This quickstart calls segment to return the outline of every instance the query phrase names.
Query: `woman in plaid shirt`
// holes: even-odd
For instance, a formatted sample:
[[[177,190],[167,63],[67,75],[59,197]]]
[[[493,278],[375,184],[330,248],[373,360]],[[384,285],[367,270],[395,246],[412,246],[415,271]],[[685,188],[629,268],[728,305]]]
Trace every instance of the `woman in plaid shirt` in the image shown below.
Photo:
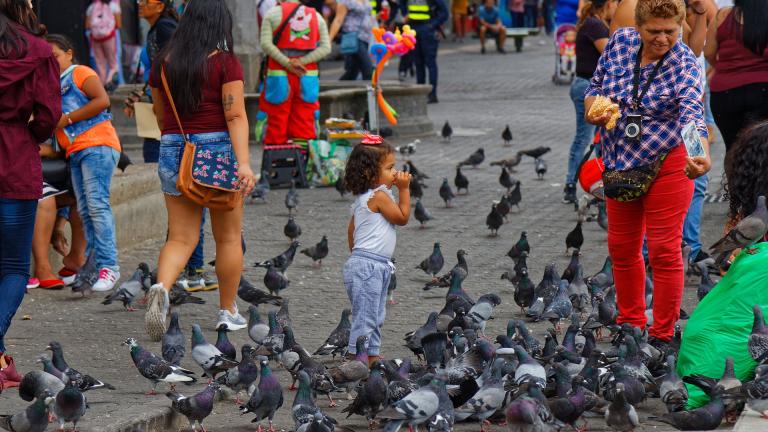
[[[653,323],[649,331],[649,343],[664,349],[674,333],[674,325],[678,319],[684,282],[681,248],[683,222],[692,197],[694,179],[706,173],[711,168],[702,100],[701,70],[693,53],[680,39],[681,24],[685,16],[684,0],[639,0],[635,12],[636,28],[622,28],[615,32],[604,51],[586,94],[585,109],[588,114],[596,96],[606,96],[619,105],[621,114],[615,128],[604,133],[603,140],[603,155],[606,169],[624,171],[653,163],[666,155],[657,176],[644,196],[624,203],[608,198],[608,246],[613,263],[619,310],[618,322],[644,328],[647,322],[645,314],[645,269],[642,251],[643,238],[647,237],[648,252],[654,281]],[[682,141],[682,130],[689,122],[693,124],[701,137],[705,155],[689,158]],[[640,135],[634,139],[628,137],[626,126],[640,119]],[[587,116],[587,122],[605,127],[610,117],[609,113],[601,117]]]

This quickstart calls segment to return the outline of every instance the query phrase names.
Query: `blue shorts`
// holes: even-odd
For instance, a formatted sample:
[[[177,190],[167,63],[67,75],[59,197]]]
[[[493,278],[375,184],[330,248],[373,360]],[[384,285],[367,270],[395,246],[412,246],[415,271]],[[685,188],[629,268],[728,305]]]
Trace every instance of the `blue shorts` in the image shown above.
[[[185,143],[184,136],[180,134],[169,134],[167,135],[162,135],[159,153],[158,168],[158,173],[161,183],[161,188],[164,193],[171,196],[180,196],[181,194],[176,187],[180,165],[183,154]],[[189,141],[198,147],[207,148],[213,151],[219,152],[229,150],[231,159],[235,159],[229,132],[208,132],[210,133],[188,134]]]

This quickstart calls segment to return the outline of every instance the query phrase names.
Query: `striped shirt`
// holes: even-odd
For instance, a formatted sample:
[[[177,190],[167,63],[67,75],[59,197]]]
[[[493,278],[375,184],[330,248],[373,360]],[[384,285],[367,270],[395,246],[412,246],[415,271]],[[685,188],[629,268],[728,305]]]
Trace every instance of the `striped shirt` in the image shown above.
[[[648,164],[656,160],[662,154],[667,153],[682,142],[681,130],[693,120],[700,135],[704,137],[708,136],[704,118],[703,95],[701,83],[702,71],[690,48],[680,41],[671,48],[654,80],[642,100],[637,114],[642,115],[642,135],[639,143],[627,142],[624,137],[627,115],[632,113],[633,71],[641,41],[639,34],[634,28],[621,28],[614,33],[601,57],[585,96],[606,96],[620,105],[621,116],[615,128],[603,134],[603,154],[606,167],[617,170],[624,170]],[[641,67],[640,89],[643,88],[656,62]]]

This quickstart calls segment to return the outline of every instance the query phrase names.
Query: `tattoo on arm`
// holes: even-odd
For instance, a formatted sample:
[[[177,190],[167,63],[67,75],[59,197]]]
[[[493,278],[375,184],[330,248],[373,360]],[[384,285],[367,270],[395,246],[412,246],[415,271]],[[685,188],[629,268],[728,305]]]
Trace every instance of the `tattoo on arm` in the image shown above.
[[[222,101],[223,107],[225,111],[229,111],[232,107],[234,103],[234,97],[230,94],[228,94],[223,96]]]

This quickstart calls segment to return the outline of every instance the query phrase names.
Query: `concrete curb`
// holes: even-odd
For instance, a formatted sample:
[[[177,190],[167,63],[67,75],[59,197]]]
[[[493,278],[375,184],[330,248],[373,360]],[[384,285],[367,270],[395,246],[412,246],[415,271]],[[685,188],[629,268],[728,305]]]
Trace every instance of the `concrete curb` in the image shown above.
[[[93,419],[98,423],[102,423],[102,425],[97,425],[91,429],[94,432],[166,432],[169,430],[178,430],[182,427],[187,424],[186,420],[181,416],[174,412],[170,407],[170,401],[166,400],[155,400],[144,404],[122,406],[114,417],[108,416],[98,419]]]
[[[732,429],[735,432],[751,432],[764,430],[768,430],[768,420],[764,419],[759,413],[746,406],[742,413]]]

